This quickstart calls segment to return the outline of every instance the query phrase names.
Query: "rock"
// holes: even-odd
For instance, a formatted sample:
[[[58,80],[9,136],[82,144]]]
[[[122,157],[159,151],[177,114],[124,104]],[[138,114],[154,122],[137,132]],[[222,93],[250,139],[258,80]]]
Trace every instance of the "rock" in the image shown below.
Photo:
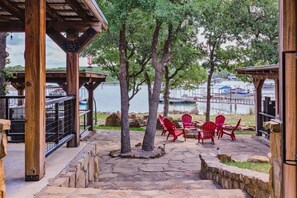
[[[146,124],[146,121],[140,118],[132,118],[134,119],[129,119],[129,126],[132,127],[141,127],[146,126],[147,122]]]
[[[199,110],[198,110],[197,106],[189,112],[189,114],[193,114],[198,115],[199,114]]]
[[[269,162],[269,158],[265,156],[258,156],[256,155],[251,157],[246,161],[250,162],[257,163],[268,163]]]
[[[111,115],[106,118],[106,122],[105,125],[108,126],[121,126],[121,121],[120,114],[114,113],[111,114]]]
[[[231,155],[225,154],[218,154],[217,157],[220,161],[224,163],[225,162],[231,162],[235,160],[232,160]]]
[[[129,117],[131,119],[136,119],[137,118],[136,114],[132,113],[134,114],[130,114]]]
[[[142,145],[142,143],[140,142],[136,144],[135,147],[138,147]]]

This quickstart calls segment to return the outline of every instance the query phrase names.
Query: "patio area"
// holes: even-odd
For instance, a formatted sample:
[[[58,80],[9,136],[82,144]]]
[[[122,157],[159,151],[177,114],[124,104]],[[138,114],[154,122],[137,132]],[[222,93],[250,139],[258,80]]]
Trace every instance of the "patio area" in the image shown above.
[[[99,181],[90,183],[87,189],[79,189],[62,187],[46,186],[36,197],[57,197],[78,196],[90,197],[94,196],[99,197],[104,197],[108,196],[115,197],[128,197],[132,195],[142,197],[153,197],[157,196],[170,197],[193,196],[198,193],[200,195],[211,195],[211,197],[249,197],[242,190],[231,190],[221,189],[221,186],[209,180],[202,180],[200,177],[200,163],[199,154],[203,153],[208,155],[215,156],[217,147],[219,147],[222,153],[231,154],[233,160],[244,161],[254,155],[260,155],[267,156],[269,148],[253,139],[250,135],[237,135],[237,141],[232,141],[227,137],[219,140],[215,139],[215,145],[210,144],[207,140],[203,145],[197,143],[197,139],[188,139],[184,142],[183,138],[179,138],[176,142],[166,141],[166,136],[161,136],[158,130],[155,141],[155,146],[165,147],[166,153],[163,157],[154,159],[141,159],[113,158],[109,156],[109,152],[113,150],[119,149],[120,135],[119,131],[96,130],[96,132],[89,135],[85,141],[98,143],[99,147]],[[131,146],[133,147],[142,141],[143,136],[143,132],[131,132]],[[91,190],[90,188],[97,188]]]

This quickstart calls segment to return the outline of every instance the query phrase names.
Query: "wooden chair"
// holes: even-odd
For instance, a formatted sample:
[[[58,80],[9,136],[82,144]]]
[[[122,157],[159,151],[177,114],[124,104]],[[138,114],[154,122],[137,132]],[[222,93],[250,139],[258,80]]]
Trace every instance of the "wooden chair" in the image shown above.
[[[216,128],[217,135],[219,138],[219,135],[222,130],[223,125],[225,122],[225,116],[221,115],[217,115],[219,116],[216,116],[215,121],[215,123],[217,127]]]
[[[176,128],[176,126],[167,118],[165,118],[164,121],[164,123],[168,131],[169,132],[166,140],[168,140],[168,139],[171,134],[174,138],[173,141],[174,143],[176,139],[181,135],[183,135],[186,142],[186,138],[184,128]]]
[[[189,114],[183,114],[181,119],[182,119],[183,128],[196,128],[196,123],[193,123],[192,120],[192,116]]]
[[[214,141],[215,132],[216,128],[216,124],[214,122],[208,121],[206,122],[202,125],[202,130],[198,130],[198,142],[199,144],[201,139],[202,140],[202,144],[204,144],[204,139],[211,139],[212,144],[215,144]]]
[[[241,120],[242,119],[239,119],[235,127],[229,126],[223,127],[222,130],[219,135],[219,138],[222,138],[223,134],[229,135],[231,137],[232,141],[236,140],[235,133],[234,133],[237,128],[239,127]],[[229,131],[225,131],[229,129],[233,130],[231,132]]]
[[[165,125],[164,122],[163,117],[160,113],[158,116],[158,119],[162,127],[162,131],[161,135],[165,135],[168,130]]]

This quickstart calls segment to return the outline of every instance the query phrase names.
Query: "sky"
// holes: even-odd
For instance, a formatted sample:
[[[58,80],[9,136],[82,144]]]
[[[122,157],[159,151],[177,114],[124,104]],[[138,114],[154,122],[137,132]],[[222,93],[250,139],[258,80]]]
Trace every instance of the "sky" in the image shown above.
[[[25,66],[24,61],[25,39],[25,34],[23,33],[10,33],[7,37],[7,51],[9,54],[10,63],[6,66],[11,66],[20,65]],[[66,67],[66,55],[64,51],[60,49],[58,45],[56,45],[47,35],[46,40],[46,68],[65,67]],[[87,58],[85,57],[80,57],[80,66],[87,66]],[[11,37],[12,34],[12,39]]]

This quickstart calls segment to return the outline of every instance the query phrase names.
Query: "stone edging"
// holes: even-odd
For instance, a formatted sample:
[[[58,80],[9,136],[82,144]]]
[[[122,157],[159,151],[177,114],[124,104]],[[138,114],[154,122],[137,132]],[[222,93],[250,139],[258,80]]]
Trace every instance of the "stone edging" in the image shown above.
[[[89,144],[85,146],[65,168],[54,178],[49,181],[49,186],[64,187],[86,188],[89,184],[89,182],[98,181],[99,163],[98,165],[99,156],[98,151],[99,145],[95,143],[89,143]]]
[[[205,155],[204,154],[199,155],[201,162],[201,177],[205,179],[210,179],[222,185],[223,188],[228,189],[241,189],[245,191],[253,197],[258,198],[262,198],[269,197],[271,192],[269,185],[269,175],[267,174],[240,168],[223,164],[214,156]]]

